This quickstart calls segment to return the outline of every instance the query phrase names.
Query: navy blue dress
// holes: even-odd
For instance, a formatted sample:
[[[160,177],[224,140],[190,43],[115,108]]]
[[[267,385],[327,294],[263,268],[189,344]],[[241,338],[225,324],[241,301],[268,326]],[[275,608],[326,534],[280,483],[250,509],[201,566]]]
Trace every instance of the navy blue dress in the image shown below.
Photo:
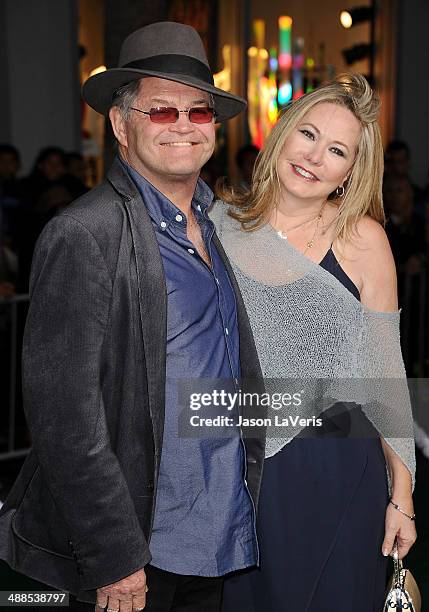
[[[384,536],[384,523],[388,492],[385,460],[379,437],[374,432],[366,437],[345,438],[351,419],[366,421],[359,408],[328,418],[320,434],[305,431],[275,455],[265,460],[259,506],[258,529],[261,563],[260,568],[232,574],[225,581],[222,612],[335,612],[381,612],[384,601],[387,561],[380,552]],[[320,265],[330,272],[359,300],[359,291],[339,265],[332,250],[329,250]]]

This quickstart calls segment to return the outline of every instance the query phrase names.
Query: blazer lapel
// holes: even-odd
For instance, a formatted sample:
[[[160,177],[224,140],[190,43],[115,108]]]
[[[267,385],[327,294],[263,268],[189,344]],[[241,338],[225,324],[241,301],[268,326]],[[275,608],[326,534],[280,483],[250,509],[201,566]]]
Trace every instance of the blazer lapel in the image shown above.
[[[122,197],[129,221],[137,272],[139,305],[142,335],[146,365],[149,402],[154,432],[155,456],[159,460],[161,452],[163,433],[165,405],[166,338],[167,320],[167,295],[164,271],[158,244],[152,224],[141,196],[134,184],[123,169],[119,161],[117,159],[107,177]]]

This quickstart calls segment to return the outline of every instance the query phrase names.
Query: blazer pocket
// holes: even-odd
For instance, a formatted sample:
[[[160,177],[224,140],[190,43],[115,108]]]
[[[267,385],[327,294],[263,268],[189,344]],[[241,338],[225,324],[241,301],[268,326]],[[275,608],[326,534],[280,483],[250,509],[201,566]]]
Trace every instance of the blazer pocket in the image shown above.
[[[69,543],[71,539],[68,535],[66,525],[44,480],[40,467],[37,466],[12,520],[12,527],[16,536],[33,547],[58,556],[69,559],[74,559]]]

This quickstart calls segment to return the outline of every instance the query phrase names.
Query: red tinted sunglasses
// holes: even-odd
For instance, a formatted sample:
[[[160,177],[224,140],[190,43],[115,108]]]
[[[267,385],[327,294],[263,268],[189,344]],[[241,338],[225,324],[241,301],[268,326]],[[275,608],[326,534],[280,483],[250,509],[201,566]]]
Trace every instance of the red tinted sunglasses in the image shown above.
[[[174,107],[164,107],[152,108],[148,111],[141,110],[134,107],[129,107],[133,110],[149,116],[150,120],[155,123],[162,124],[173,123],[177,121],[179,117],[179,113],[187,113],[190,122],[198,124],[210,123],[216,115],[213,107],[193,107],[187,110],[180,110]]]

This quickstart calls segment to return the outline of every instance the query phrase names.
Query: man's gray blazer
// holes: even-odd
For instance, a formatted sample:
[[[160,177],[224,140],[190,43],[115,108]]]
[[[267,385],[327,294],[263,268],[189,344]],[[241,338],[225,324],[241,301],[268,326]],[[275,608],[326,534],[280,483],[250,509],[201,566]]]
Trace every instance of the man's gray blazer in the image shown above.
[[[15,484],[0,513],[0,556],[15,569],[44,583],[79,594],[89,601],[94,601],[94,589],[116,581],[143,567],[151,559],[148,544],[152,523],[163,432],[166,346],[166,288],[161,257],[152,224],[140,195],[117,159],[104,182],[78,200],[48,224],[37,244],[30,286],[31,299],[23,346],[23,388],[25,409],[33,445]],[[261,374],[250,326],[236,282],[219,241],[214,240],[229,272],[236,293],[240,336],[240,359],[243,378],[261,379]],[[245,443],[248,469],[247,482],[253,501],[257,504],[264,453],[263,439],[246,439]]]

